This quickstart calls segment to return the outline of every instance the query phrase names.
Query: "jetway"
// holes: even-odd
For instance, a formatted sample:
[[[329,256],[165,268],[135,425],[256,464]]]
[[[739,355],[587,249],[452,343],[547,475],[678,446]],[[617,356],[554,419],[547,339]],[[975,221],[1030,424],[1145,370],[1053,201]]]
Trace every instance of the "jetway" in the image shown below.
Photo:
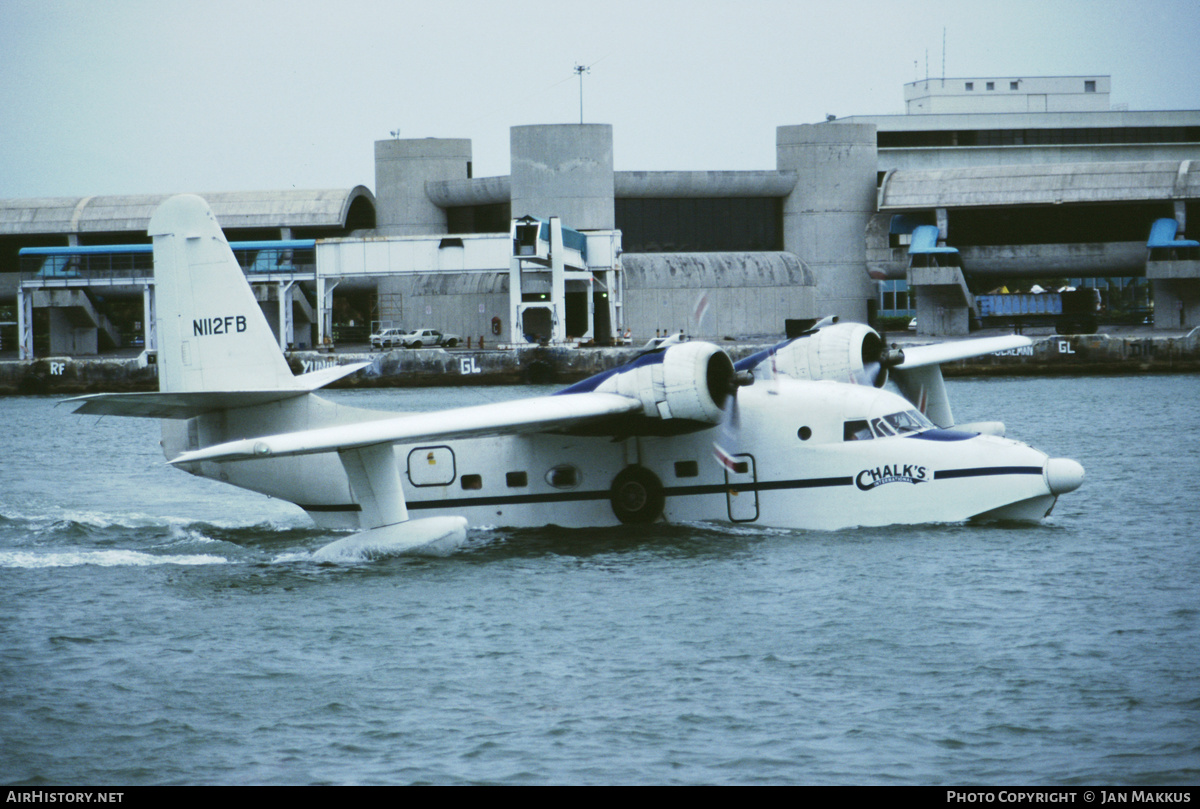
[[[571,341],[609,343],[622,329],[621,293],[616,261],[619,250],[619,234],[613,230],[594,235],[565,228],[557,216],[545,220],[527,216],[511,221],[512,252],[509,265],[510,342],[515,345],[534,343],[561,345]],[[588,250],[594,239],[612,259],[603,264],[589,260]]]
[[[146,353],[157,350],[152,249],[150,244],[109,245],[29,248],[20,249],[21,277],[17,290],[19,359],[34,359],[34,309],[47,310],[47,348],[52,355],[94,355],[101,349],[140,344]],[[301,285],[315,281],[315,240],[278,240],[229,243],[276,331],[281,349],[308,344],[314,314]],[[140,334],[124,333],[97,302],[101,300],[141,299]]]

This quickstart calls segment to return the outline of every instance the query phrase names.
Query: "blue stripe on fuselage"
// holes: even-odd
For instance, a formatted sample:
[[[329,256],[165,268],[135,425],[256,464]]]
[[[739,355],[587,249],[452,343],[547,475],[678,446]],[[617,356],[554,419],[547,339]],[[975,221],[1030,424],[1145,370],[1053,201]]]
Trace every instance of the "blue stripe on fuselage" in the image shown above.
[[[663,363],[665,355],[665,350],[658,350],[652,353],[646,354],[625,365],[606,371],[583,380],[565,389],[558,391],[554,395],[562,395],[594,391],[601,383],[611,377],[639,367]]]

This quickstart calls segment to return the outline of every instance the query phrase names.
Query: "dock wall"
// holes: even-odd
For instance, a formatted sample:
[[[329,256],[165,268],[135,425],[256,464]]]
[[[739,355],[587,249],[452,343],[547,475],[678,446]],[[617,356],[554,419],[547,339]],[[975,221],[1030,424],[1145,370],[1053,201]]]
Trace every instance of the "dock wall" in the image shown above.
[[[337,383],[336,387],[407,387],[506,384],[567,384],[630,362],[638,352],[631,348],[578,349],[533,347],[516,350],[425,349],[392,351],[384,353],[344,353],[294,352],[288,356],[293,373],[300,374],[339,364],[371,360],[372,366]],[[945,376],[1000,375],[1012,376],[1200,372],[1200,332],[1178,337],[1094,335],[1037,337],[1032,346],[943,365]],[[0,395],[72,395],[89,393],[157,390],[157,366],[134,359],[122,359],[49,357],[32,361],[0,361]],[[759,344],[723,345],[735,361],[767,347]]]

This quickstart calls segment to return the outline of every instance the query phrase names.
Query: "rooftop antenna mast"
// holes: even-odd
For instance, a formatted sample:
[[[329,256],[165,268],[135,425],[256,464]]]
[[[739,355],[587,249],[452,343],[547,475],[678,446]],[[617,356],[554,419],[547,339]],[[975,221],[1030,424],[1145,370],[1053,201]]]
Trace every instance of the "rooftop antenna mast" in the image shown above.
[[[573,69],[575,73],[579,75],[580,120],[580,124],[583,124],[583,75],[586,73],[590,73],[590,67],[579,64],[576,64]]]
[[[942,56],[942,68],[941,75],[943,88],[945,86],[946,70],[946,29],[944,26],[943,31]]]

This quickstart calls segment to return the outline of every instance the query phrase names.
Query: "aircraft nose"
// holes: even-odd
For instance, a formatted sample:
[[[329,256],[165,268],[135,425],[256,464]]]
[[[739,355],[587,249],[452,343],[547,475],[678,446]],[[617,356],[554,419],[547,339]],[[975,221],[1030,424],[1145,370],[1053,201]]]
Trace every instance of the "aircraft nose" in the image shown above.
[[[1045,468],[1045,478],[1051,493],[1056,496],[1073,491],[1081,486],[1084,478],[1084,470],[1081,464],[1073,460],[1062,458],[1052,458],[1047,461]]]

